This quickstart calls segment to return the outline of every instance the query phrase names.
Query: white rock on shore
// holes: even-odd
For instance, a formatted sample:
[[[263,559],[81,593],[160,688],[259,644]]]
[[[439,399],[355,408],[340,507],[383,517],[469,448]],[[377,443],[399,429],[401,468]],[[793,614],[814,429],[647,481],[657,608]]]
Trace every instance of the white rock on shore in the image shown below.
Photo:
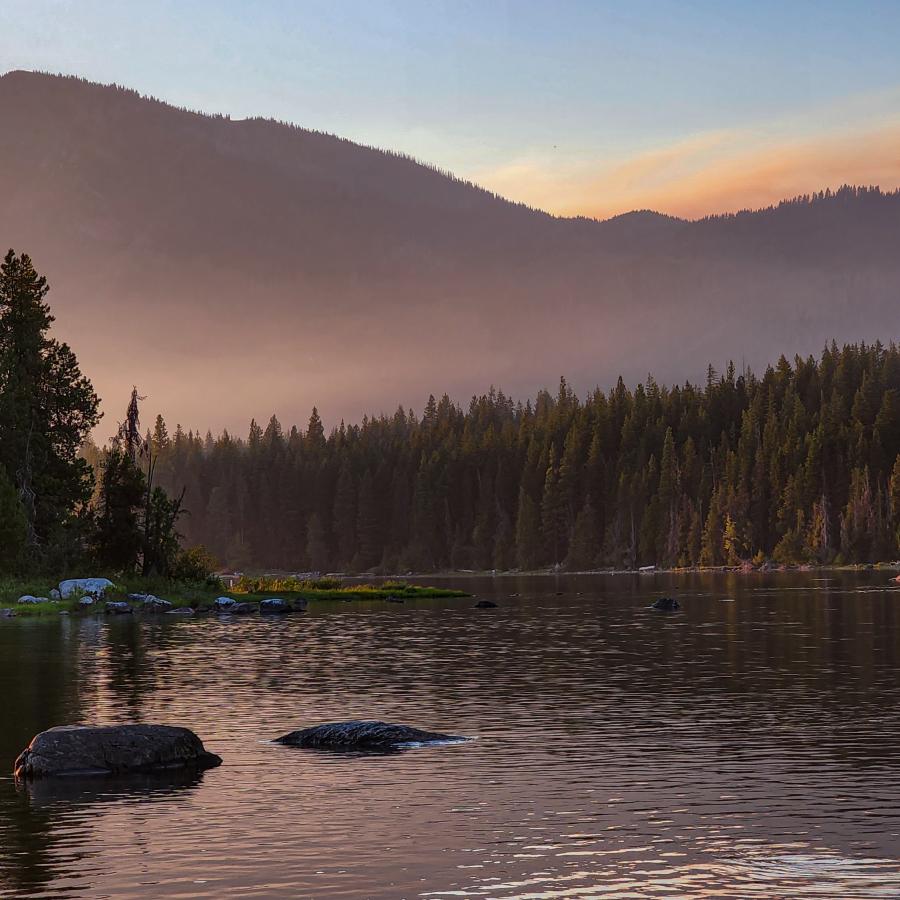
[[[59,591],[62,598],[67,599],[76,593],[88,594],[98,598],[103,596],[107,589],[114,587],[113,582],[105,578],[85,578],[83,579],[71,579],[63,581],[59,584]]]

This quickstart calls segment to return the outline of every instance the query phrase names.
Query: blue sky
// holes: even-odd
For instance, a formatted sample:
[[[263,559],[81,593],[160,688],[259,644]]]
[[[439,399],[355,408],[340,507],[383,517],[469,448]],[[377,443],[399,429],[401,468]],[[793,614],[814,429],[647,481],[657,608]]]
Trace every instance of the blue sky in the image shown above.
[[[900,3],[639,1],[635,2],[339,2],[269,2],[0,0],[0,66],[77,74],[102,82],[117,82],[177,104],[236,116],[271,116],[417,156],[525,201],[559,212],[605,215],[644,204],[691,215],[827,186],[823,181],[900,182]]]

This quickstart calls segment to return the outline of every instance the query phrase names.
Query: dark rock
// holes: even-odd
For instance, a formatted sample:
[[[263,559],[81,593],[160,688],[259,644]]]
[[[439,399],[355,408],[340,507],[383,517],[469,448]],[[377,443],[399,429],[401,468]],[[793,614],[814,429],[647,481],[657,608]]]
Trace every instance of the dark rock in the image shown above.
[[[463,737],[425,731],[407,726],[376,721],[350,721],[320,725],[295,731],[276,739],[276,743],[306,748],[346,751],[387,751],[401,749],[412,744],[465,741]]]
[[[259,605],[259,610],[261,614],[285,614],[292,611],[291,605],[281,598],[268,598],[261,601]]]
[[[226,611],[232,614],[239,615],[247,615],[255,612],[257,608],[255,604],[244,602],[240,602],[229,608]]]
[[[206,751],[200,739],[187,728],[158,725],[122,725],[106,727],[86,726],[64,726],[53,728],[38,734],[16,760],[14,774],[20,780],[54,775],[107,774],[154,771],[183,768],[205,769],[221,765],[221,758]]]
[[[105,605],[105,612],[109,614],[128,614],[132,613],[132,607],[126,601],[108,601]]]
[[[166,610],[165,612],[167,615],[194,616],[194,609],[190,607],[181,607],[179,608],[174,608]]]
[[[0,609],[0,617],[5,618],[9,618],[16,617],[16,613],[13,609],[7,608],[3,608],[5,609]]]
[[[487,609],[498,608],[498,604],[492,601],[488,600],[480,600],[474,604],[474,608],[479,609]]]
[[[389,596],[385,598],[385,602],[401,604],[405,603],[405,600],[406,599],[394,596]]]
[[[171,611],[173,607],[172,603],[166,600],[150,595],[146,595],[143,599],[143,609],[145,612],[158,613]]]
[[[652,604],[651,608],[658,611],[671,612],[679,610],[680,606],[679,602],[673,598],[664,597],[657,600]]]
[[[307,611],[309,603],[307,599],[302,598],[298,598],[293,601],[293,609],[298,612],[303,612]]]

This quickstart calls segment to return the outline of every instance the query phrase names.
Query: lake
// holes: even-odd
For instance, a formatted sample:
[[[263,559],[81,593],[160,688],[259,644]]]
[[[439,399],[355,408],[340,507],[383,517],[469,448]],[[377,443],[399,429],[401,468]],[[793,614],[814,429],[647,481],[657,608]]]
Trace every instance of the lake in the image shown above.
[[[133,618],[0,621],[0,896],[139,897],[702,898],[879,898],[900,896],[900,589],[885,572],[754,575],[637,575],[425,580],[469,589],[501,607],[475,611],[472,600],[321,604],[302,615],[279,618]],[[15,757],[36,732],[57,724],[139,722],[188,725],[225,764],[196,777],[43,781],[18,791],[9,775]],[[339,755],[275,745],[267,740],[308,724],[351,718],[380,718],[476,738],[470,742],[377,756]],[[667,616],[645,608],[664,593],[679,597],[684,610]]]

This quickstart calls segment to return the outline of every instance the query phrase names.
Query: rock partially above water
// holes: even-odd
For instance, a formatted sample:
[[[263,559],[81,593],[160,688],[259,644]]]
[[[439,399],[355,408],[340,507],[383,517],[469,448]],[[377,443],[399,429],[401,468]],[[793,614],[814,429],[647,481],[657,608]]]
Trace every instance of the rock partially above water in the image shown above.
[[[108,614],[129,614],[133,612],[132,608],[129,603],[122,601],[110,601],[105,603],[105,612]]]
[[[492,601],[488,600],[480,600],[474,604],[474,608],[479,609],[489,609],[498,608],[498,604]]]
[[[214,608],[219,611],[230,611],[237,605],[237,601],[231,598],[222,596],[224,597],[218,597],[213,603]]]
[[[14,772],[17,780],[59,775],[85,775],[156,771],[181,768],[206,769],[221,765],[221,758],[206,751],[200,739],[187,728],[158,725],[123,725],[106,727],[90,726],[61,726],[39,733],[16,760]]]
[[[0,609],[0,617],[5,618],[9,618],[16,617],[16,613],[13,609],[9,608]]]
[[[67,599],[76,593],[87,594],[97,597],[102,597],[108,589],[114,587],[114,583],[105,578],[85,578],[83,579],[71,579],[63,581],[59,585],[59,591],[62,598]]]
[[[325,724],[295,731],[276,739],[276,743],[306,748],[346,751],[385,751],[399,749],[417,744],[463,742],[466,738],[416,729],[408,726],[377,721],[353,721]]]
[[[142,600],[142,607],[145,612],[166,612],[172,610],[173,606],[171,602],[153,595],[145,595]]]
[[[280,598],[268,598],[261,601],[259,605],[259,610],[261,614],[285,614],[293,611],[291,605],[286,601]]]
[[[677,599],[665,597],[657,600],[651,605],[651,608],[658,611],[672,612],[680,609],[680,605]]]

